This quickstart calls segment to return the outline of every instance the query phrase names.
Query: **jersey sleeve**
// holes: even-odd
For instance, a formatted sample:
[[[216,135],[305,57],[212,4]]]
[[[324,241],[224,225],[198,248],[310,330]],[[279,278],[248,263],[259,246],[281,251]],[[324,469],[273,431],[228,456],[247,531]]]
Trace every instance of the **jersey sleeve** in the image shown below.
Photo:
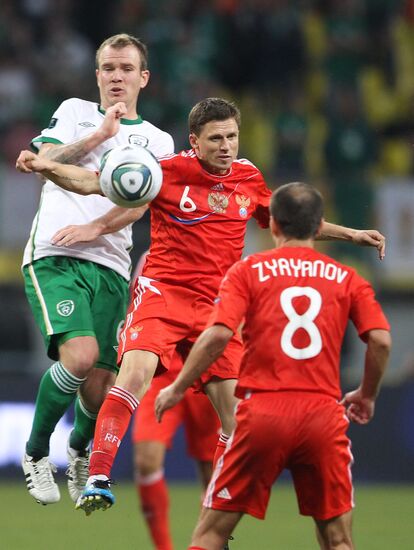
[[[157,138],[151,145],[151,150],[155,157],[159,159],[160,158],[172,154],[174,151],[174,141],[171,135],[166,132],[161,132]]]
[[[63,144],[73,142],[76,138],[76,125],[79,119],[81,106],[79,101],[75,98],[71,98],[62,102],[58,108],[54,113],[47,128],[42,131],[41,134],[32,140],[31,146],[37,152],[43,143]]]
[[[246,265],[244,261],[239,261],[229,269],[221,284],[218,296],[215,301],[215,306],[212,314],[209,320],[209,325],[222,324],[226,326],[236,333],[244,317],[248,307],[249,301],[249,295]]]
[[[380,305],[376,299],[374,291],[370,283],[354,272],[352,280],[350,318],[355,326],[361,339],[365,341],[365,335],[368,331],[376,329],[390,330],[390,325]]]
[[[269,208],[272,192],[266,185],[262,177],[257,190],[257,205],[253,213],[253,217],[257,220],[258,225],[263,228],[269,227],[270,215]]]

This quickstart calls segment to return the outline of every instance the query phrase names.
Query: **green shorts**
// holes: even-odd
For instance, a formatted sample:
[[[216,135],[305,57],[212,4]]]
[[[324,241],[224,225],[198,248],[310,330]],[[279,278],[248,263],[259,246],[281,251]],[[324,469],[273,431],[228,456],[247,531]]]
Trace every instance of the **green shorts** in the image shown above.
[[[23,268],[26,295],[37,323],[44,338],[48,356],[53,360],[58,360],[58,346],[72,337],[90,335],[97,339],[100,352],[96,366],[117,372],[117,351],[119,335],[125,318],[129,297],[129,283],[120,275],[111,269],[92,262],[64,256],[52,256],[37,260]]]

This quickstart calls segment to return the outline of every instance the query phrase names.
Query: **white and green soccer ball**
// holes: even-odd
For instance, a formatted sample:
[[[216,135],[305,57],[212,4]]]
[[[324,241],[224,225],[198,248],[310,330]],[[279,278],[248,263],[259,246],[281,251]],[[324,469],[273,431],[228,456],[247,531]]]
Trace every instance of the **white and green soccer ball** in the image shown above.
[[[152,201],[157,195],[161,189],[163,178],[161,166],[153,154],[147,149],[138,145],[125,145],[115,147],[104,154],[101,161],[100,172],[100,186],[103,194],[118,206],[130,208],[142,206]]]

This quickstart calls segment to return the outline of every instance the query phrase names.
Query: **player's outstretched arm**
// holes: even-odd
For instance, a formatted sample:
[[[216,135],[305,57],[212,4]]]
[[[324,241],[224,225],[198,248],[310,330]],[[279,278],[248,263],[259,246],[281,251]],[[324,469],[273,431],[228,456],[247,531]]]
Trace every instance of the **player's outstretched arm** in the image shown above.
[[[39,152],[40,156],[44,157],[51,160],[65,164],[73,164],[77,165],[82,159],[94,149],[110,138],[116,135],[119,130],[120,124],[120,119],[128,113],[124,102],[119,102],[107,109],[102,125],[97,129],[84,138],[72,143],[59,145],[47,143],[43,144]]]
[[[144,206],[129,209],[116,206],[109,211],[104,215],[95,219],[87,224],[65,226],[55,233],[52,239],[52,243],[57,246],[70,246],[80,242],[90,242],[102,235],[116,232],[140,219],[148,208],[148,204]]]
[[[82,195],[97,194],[103,195],[99,184],[99,177],[95,172],[73,165],[65,165],[37,155],[31,151],[23,150],[20,154],[16,162],[16,169],[24,173],[36,172],[51,180],[62,188]]]
[[[174,382],[170,385],[160,391],[156,399],[155,406],[155,413],[158,421],[161,421],[164,412],[177,404],[182,398],[186,389],[190,387],[208,368],[223,352],[228,342],[233,335],[233,331],[224,325],[215,325],[208,328],[201,333],[193,347],[182,369]]]
[[[382,378],[386,369],[391,348],[391,337],[389,331],[377,329],[369,332],[367,336],[367,348],[365,358],[365,365],[363,378],[361,384],[356,390],[346,393],[341,402],[347,408],[347,415],[350,420],[359,424],[365,424],[369,422],[374,414],[375,406],[375,402],[378,395]]]
[[[347,240],[361,246],[371,246],[377,248],[379,256],[379,259],[383,260],[385,256],[385,238],[379,231],[370,229],[366,230],[360,230],[349,228],[324,221],[322,227],[321,231],[317,238],[320,240]]]

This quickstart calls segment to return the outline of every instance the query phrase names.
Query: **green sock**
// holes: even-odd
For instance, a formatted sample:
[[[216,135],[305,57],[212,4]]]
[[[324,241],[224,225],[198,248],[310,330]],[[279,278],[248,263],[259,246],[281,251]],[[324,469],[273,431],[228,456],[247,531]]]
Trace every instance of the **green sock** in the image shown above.
[[[28,455],[38,459],[49,455],[49,444],[50,438],[58,422],[72,403],[79,387],[85,379],[81,379],[74,376],[59,362],[55,362],[46,372],[43,376],[40,383],[36,401],[35,413],[30,436],[26,446],[26,451]]]
[[[85,451],[94,435],[95,426],[97,417],[97,413],[93,413],[87,410],[78,395],[75,404],[75,417],[74,428],[70,435],[69,443],[70,447],[78,451]]]

